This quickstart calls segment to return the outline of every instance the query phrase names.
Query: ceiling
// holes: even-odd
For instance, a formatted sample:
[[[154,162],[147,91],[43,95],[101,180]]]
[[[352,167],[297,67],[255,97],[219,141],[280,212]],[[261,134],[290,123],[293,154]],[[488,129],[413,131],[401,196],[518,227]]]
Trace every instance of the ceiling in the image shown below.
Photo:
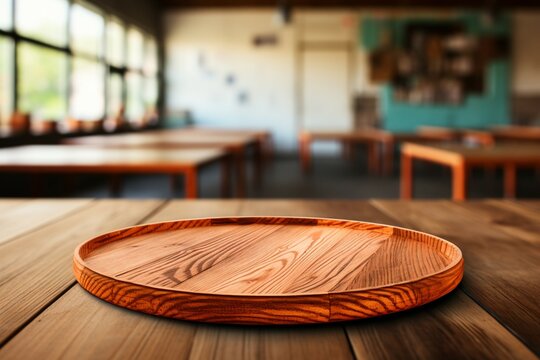
[[[435,8],[454,8],[458,7],[467,8],[518,8],[522,7],[531,8],[540,8],[540,0],[161,0],[162,5],[167,8],[180,8],[185,7],[189,8],[212,7],[274,7],[280,4],[286,4],[293,7],[312,8],[339,7],[357,8],[360,7],[392,7]]]

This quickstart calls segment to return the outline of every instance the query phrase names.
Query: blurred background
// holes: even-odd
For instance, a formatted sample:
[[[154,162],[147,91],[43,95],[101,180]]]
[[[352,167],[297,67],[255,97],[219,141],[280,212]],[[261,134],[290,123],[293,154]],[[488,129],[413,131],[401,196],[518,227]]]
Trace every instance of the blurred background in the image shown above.
[[[453,154],[468,159],[463,171],[468,198],[504,197],[540,198],[540,3],[529,0],[444,1],[266,0],[0,0],[0,197],[218,197],[223,196],[277,198],[396,198],[407,194],[409,169],[399,166],[404,142],[424,145],[414,155],[414,191],[416,198],[456,198],[456,170]],[[446,151],[425,160],[430,149]]]

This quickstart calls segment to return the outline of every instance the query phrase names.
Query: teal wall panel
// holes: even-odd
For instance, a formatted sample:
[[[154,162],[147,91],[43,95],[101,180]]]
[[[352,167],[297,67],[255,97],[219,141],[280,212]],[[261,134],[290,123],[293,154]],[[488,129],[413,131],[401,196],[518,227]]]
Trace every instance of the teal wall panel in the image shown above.
[[[485,94],[468,96],[461,105],[415,104],[404,102],[398,102],[394,100],[392,85],[382,85],[380,103],[384,129],[395,132],[414,132],[418,127],[427,125],[432,126],[484,128],[494,125],[508,124],[510,120],[510,113],[508,97],[508,91],[509,67],[507,61],[499,61],[491,64],[488,69],[487,85]]]
[[[420,126],[426,125],[433,126],[482,128],[510,123],[509,87],[510,67],[508,60],[497,60],[487,68],[485,93],[476,95],[470,95],[465,98],[462,104],[457,105],[435,104],[418,104],[394,101],[392,84],[385,84],[381,86],[380,95],[380,108],[384,129],[395,132],[413,132]],[[437,23],[441,20],[424,17],[412,17],[395,19],[377,19],[365,18],[360,25],[360,44],[369,51],[377,49],[383,36],[383,32],[387,32],[394,46],[402,48],[406,25],[411,22]],[[490,35],[508,36],[511,28],[509,17],[500,17],[494,22],[488,22],[481,13],[468,12],[449,20],[460,20],[472,35]]]

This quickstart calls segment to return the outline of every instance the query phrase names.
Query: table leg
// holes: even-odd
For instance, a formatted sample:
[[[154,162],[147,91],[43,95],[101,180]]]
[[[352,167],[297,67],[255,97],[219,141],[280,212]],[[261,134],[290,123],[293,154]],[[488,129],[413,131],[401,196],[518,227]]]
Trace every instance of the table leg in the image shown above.
[[[263,138],[263,145],[265,162],[265,166],[266,166],[273,160],[274,156],[274,151],[273,140],[272,135],[269,134]]]
[[[505,164],[504,169],[504,196],[507,198],[515,198],[516,194],[516,168],[515,164],[514,164],[508,163],[510,164]]]
[[[30,177],[30,193],[31,193],[33,197],[38,197],[43,196],[43,175],[41,174],[36,173],[34,174],[30,174],[29,179]]]
[[[76,175],[74,174],[66,174],[64,180],[65,181],[64,196],[68,196],[74,192],[76,187]]]
[[[388,140],[386,140],[382,142],[382,144],[384,153],[384,157],[382,161],[383,162],[384,174],[388,176],[392,174],[394,165],[394,154],[395,146],[394,141]]]
[[[458,201],[464,201],[467,197],[467,176],[468,172],[464,162],[459,163],[452,166],[452,196],[453,200]]]
[[[119,197],[121,193],[122,187],[122,182],[121,175],[119,174],[112,174],[110,177],[109,186],[109,190],[112,197]]]
[[[401,175],[400,179],[401,193],[401,199],[412,199],[413,195],[413,158],[410,154],[402,153],[401,158]]]
[[[230,172],[231,165],[231,161],[230,156],[225,156],[227,157],[224,157],[221,163],[221,196],[225,198],[231,197],[230,196],[230,190],[231,184],[230,185],[231,170]]]
[[[375,174],[380,175],[381,171],[381,169],[379,165],[379,157],[377,149],[377,144],[371,141],[367,143],[368,161],[368,165],[369,173],[371,174]]]
[[[259,141],[255,144],[254,149],[254,172],[255,182],[258,186],[262,183],[264,163],[264,156],[263,152],[262,143]]]
[[[185,174],[185,197],[189,199],[196,199],[198,196],[198,183],[197,168],[190,168]]]
[[[342,156],[345,161],[349,161],[351,160],[352,150],[352,143],[348,141],[345,140],[341,142],[342,152]]]
[[[244,149],[243,148],[234,151],[234,158],[236,177],[236,195],[240,198],[244,198],[246,194],[246,177],[244,153]]]
[[[175,196],[176,189],[178,188],[178,175],[176,174],[171,174],[170,177],[170,188],[171,198],[174,198]]]
[[[310,139],[306,137],[301,137],[299,143],[300,157],[302,169],[304,173],[308,173],[310,169],[311,165],[310,143],[311,143]]]

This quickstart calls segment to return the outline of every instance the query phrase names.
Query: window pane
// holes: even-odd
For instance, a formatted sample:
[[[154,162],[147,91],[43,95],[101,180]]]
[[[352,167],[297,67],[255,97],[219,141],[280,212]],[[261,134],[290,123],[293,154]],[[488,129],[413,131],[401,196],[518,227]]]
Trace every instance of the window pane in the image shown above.
[[[73,60],[72,79],[72,85],[70,101],[70,115],[76,119],[83,120],[96,120],[103,117],[105,108],[104,83],[105,70],[102,64],[94,61],[76,58]]]
[[[109,78],[108,87],[108,107],[107,116],[114,116],[118,115],[119,111],[123,104],[122,95],[123,86],[122,81],[122,76],[118,74],[110,74]]]
[[[73,4],[71,12],[72,17],[71,20],[71,44],[75,52],[85,53],[90,55],[103,56],[104,20],[102,16],[78,4]]]
[[[144,70],[147,75],[153,75],[157,73],[158,69],[158,60],[157,45],[155,39],[149,38],[146,42],[144,54]]]
[[[144,104],[146,112],[155,112],[157,109],[157,105],[159,89],[157,77],[146,77],[144,80],[144,90],[143,94],[144,100]]]
[[[12,27],[12,0],[0,0],[0,29],[6,30],[10,30]]]
[[[0,37],[0,128],[5,128],[12,111],[13,91],[13,43],[11,39]]]
[[[68,4],[67,0],[17,0],[16,17],[16,26],[18,31],[23,35],[62,46],[67,45],[67,32]]]
[[[126,116],[129,121],[139,121],[144,115],[145,111],[143,102],[142,89],[142,76],[137,73],[128,73],[126,77],[127,95]]]
[[[117,21],[112,20],[108,22],[107,33],[107,59],[110,64],[117,66],[123,66],[125,62],[125,30],[123,26]]]
[[[64,53],[29,44],[23,43],[18,46],[19,56],[19,107],[21,111],[28,112],[39,119],[54,119],[56,120],[65,118],[67,92],[66,91],[67,83],[66,78],[67,58]]]
[[[127,36],[128,46],[128,58],[127,56],[128,67],[135,69],[141,69],[143,64],[143,45],[144,43],[143,34],[139,31],[133,28],[129,28]]]

